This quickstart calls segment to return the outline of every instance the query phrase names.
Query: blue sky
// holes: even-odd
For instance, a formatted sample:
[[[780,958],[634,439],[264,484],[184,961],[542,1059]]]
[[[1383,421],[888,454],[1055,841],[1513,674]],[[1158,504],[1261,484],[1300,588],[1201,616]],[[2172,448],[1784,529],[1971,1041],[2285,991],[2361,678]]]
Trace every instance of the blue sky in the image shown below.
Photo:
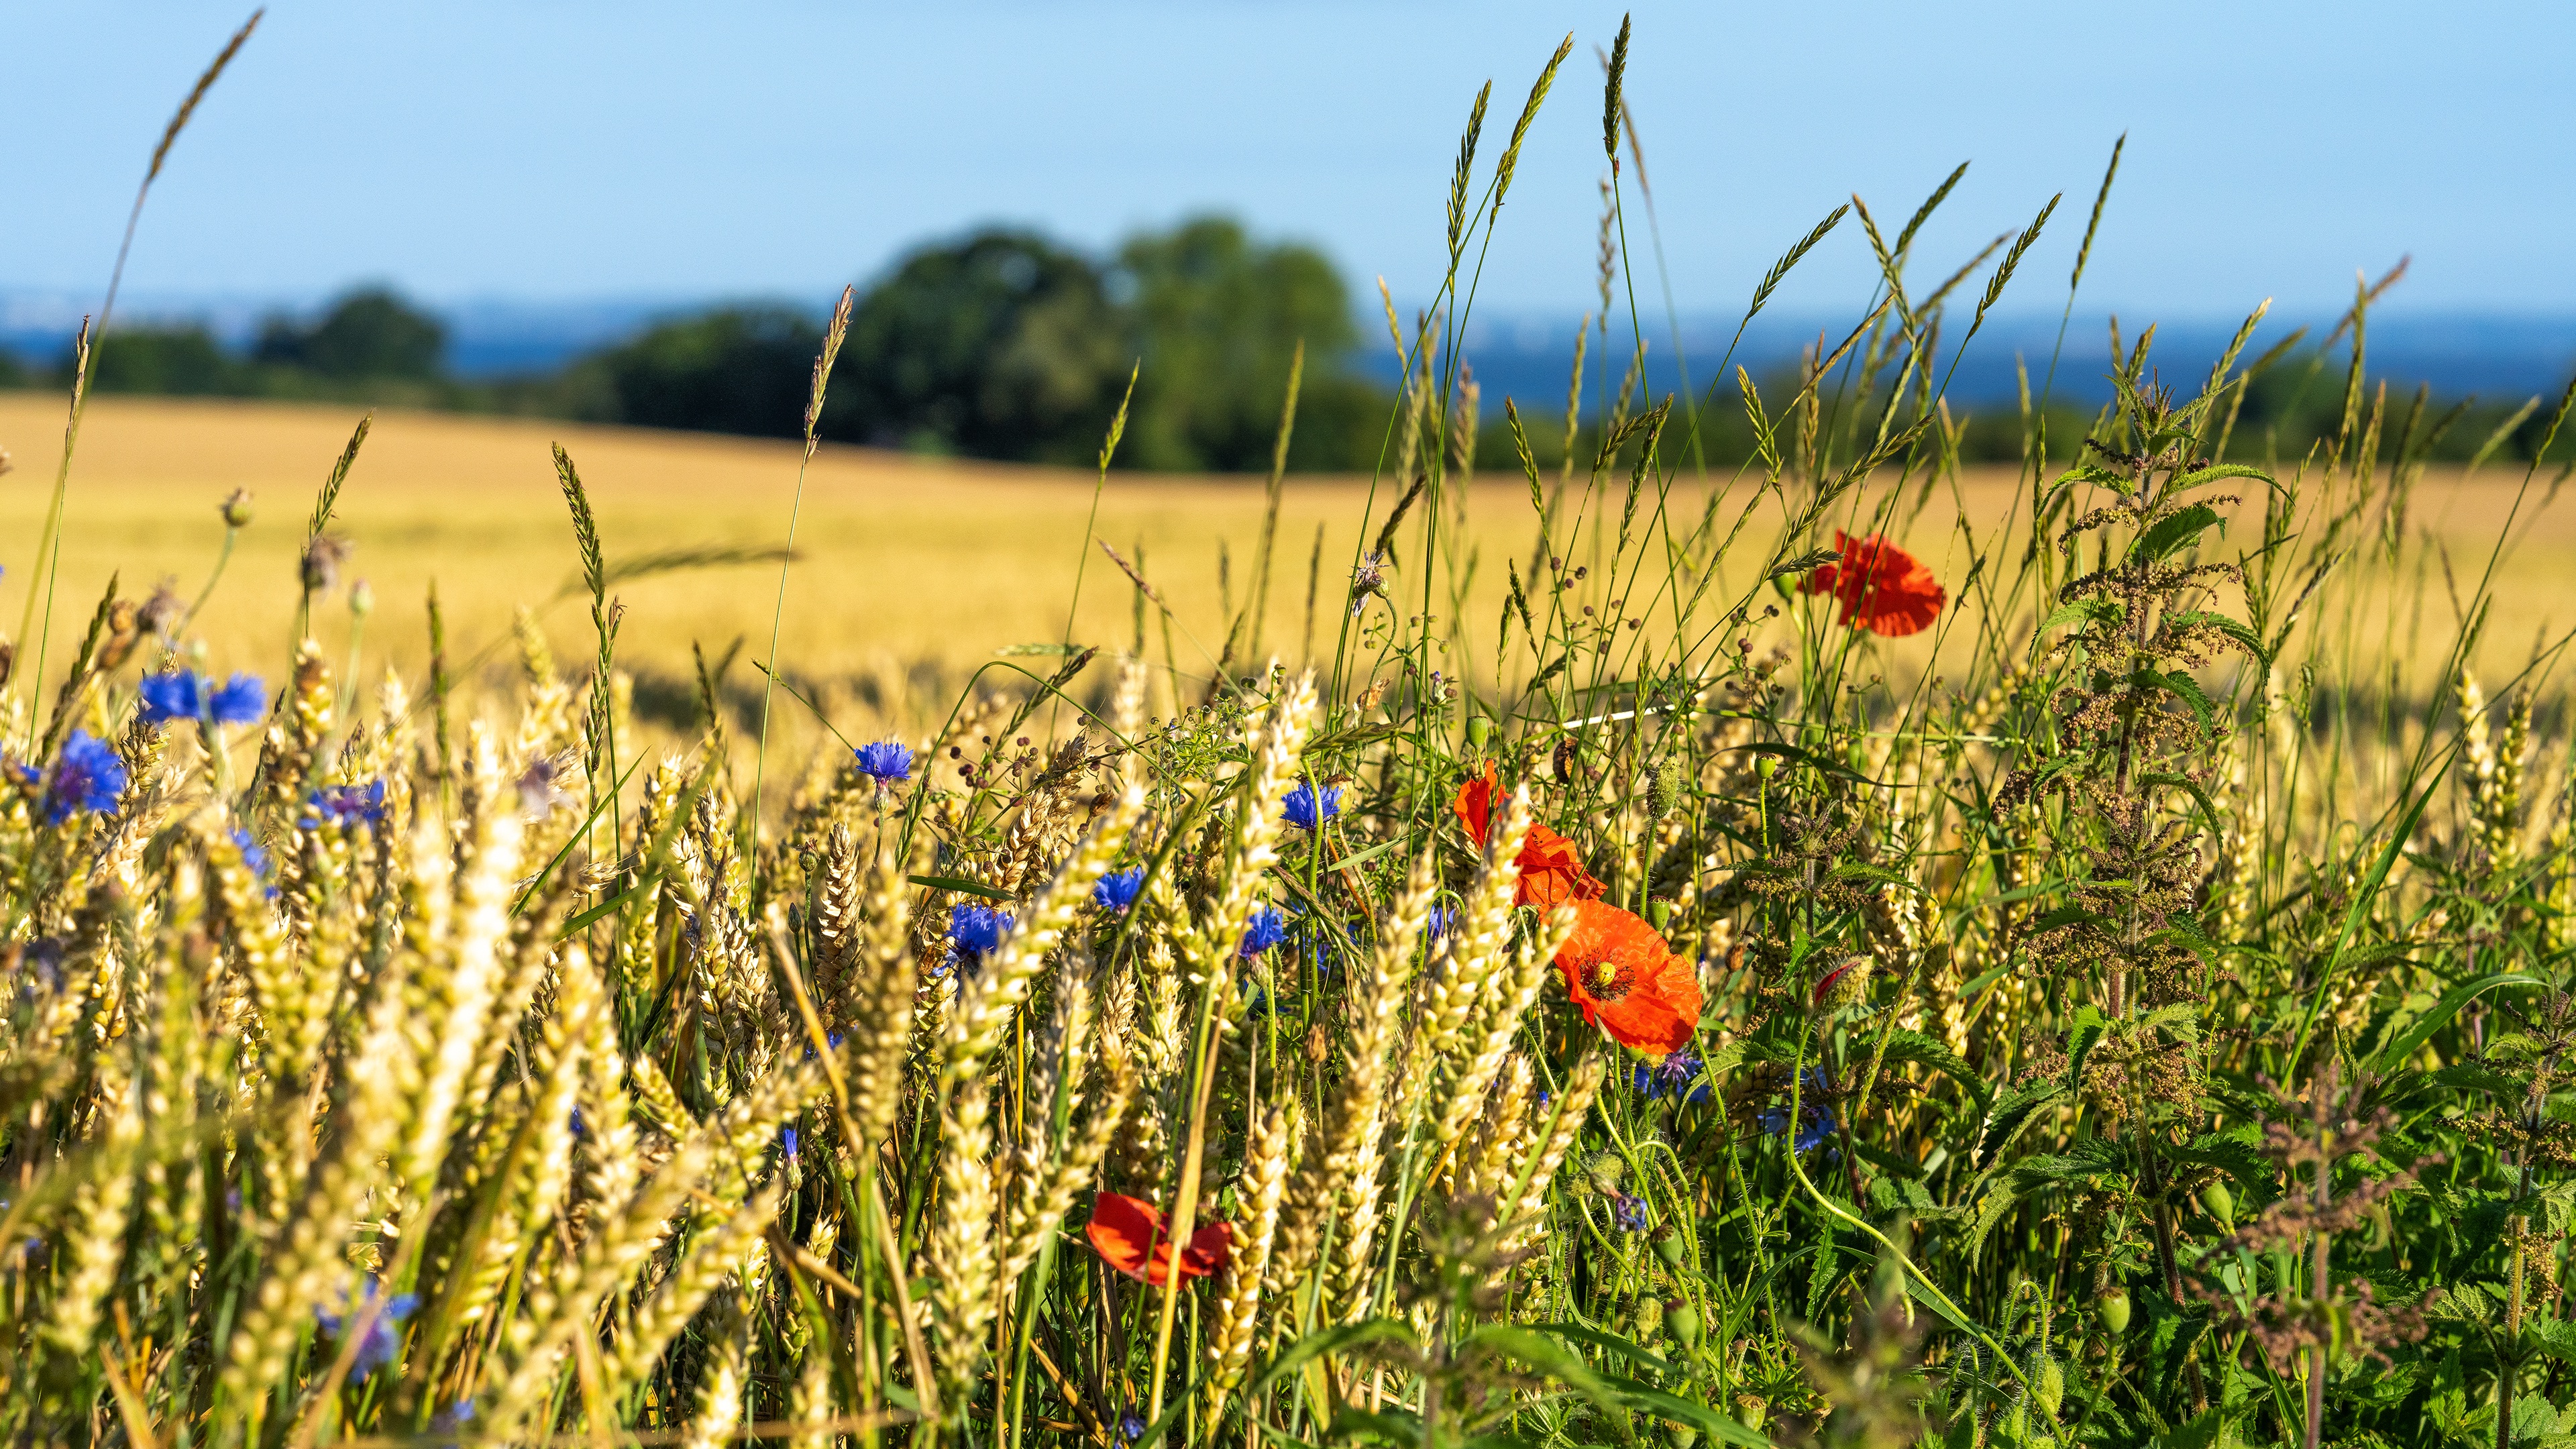
[[[1623,6],[1593,3],[1029,3],[843,4],[441,0],[437,5],[280,0],[181,142],[148,210],[128,281],[138,295],[313,296],[359,278],[388,278],[434,301],[777,294],[823,302],[915,242],[992,220],[1032,223],[1087,245],[1210,207],[1324,246],[1364,293],[1383,274],[1402,298],[1423,297],[1438,274],[1442,189],[1471,96],[1494,80],[1487,161],[1546,54],[1569,28],[1579,46],[1533,136],[1485,273],[1484,300],[1499,311],[1575,311],[1588,301],[1600,172],[1600,65]],[[2087,285],[2087,301],[2143,317],[2236,315],[2268,295],[2284,310],[2326,311],[2348,297],[2354,272],[2414,256],[2400,308],[2574,312],[2576,25],[2551,4],[1846,3],[1640,3],[1630,84],[1678,304],[1686,313],[1737,308],[1772,257],[1854,189],[1893,227],[1956,162],[1975,163],[1920,247],[1923,271],[1940,272],[2067,193],[2013,305],[2053,313],[2112,139],[2131,138]],[[0,288],[89,294],[102,285],[133,188],[162,123],[241,14],[202,3],[113,2],[0,9],[0,185],[11,221],[0,249]],[[1840,306],[1865,292],[1870,270],[1857,228],[1846,228],[1782,293],[1783,308]]]

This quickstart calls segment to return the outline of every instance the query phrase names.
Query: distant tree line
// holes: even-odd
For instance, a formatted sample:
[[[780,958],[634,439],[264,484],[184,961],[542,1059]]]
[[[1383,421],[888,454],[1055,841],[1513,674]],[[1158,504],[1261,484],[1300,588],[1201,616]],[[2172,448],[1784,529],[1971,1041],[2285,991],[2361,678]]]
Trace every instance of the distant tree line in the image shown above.
[[[1118,465],[1152,470],[1257,472],[1269,468],[1292,359],[1302,343],[1305,366],[1287,465],[1295,471],[1369,471],[1379,465],[1395,401],[1390,388],[1361,369],[1353,299],[1330,261],[1312,247],[1251,237],[1238,222],[1210,215],[1135,236],[1097,257],[1021,228],[989,228],[910,252],[859,296],[819,426],[824,438],[940,455],[1079,465],[1091,463],[1134,374],[1134,391]],[[445,325],[387,287],[349,291],[312,318],[268,317],[247,350],[228,350],[202,322],[117,327],[97,346],[92,385],[98,392],[349,400],[774,437],[797,436],[824,320],[788,306],[735,304],[657,320],[633,337],[578,357],[549,375],[461,380],[447,368]],[[2240,409],[2233,456],[2294,458],[2341,424],[2344,378],[2339,362],[2305,353],[2256,376]],[[2541,416],[2514,421],[2514,406],[2392,397],[2391,424],[2426,461],[2465,461],[2503,429],[2498,455],[2527,459],[2540,444]],[[1676,459],[1732,469],[1754,456],[1754,431],[1732,385],[1676,411],[1697,425]],[[1962,462],[2019,461],[2028,423],[2012,405],[1969,409],[1953,402]],[[1552,406],[1522,399],[1538,461],[1553,471],[1567,449],[1561,392]],[[1479,470],[1518,468],[1498,397],[1480,410],[1474,454]],[[2072,458],[2092,415],[2060,402],[2044,418],[2052,462]],[[0,354],[0,387],[63,384],[70,357],[37,367]],[[1776,374],[1759,387],[1775,405],[1796,393],[1795,378]],[[1598,437],[1587,421],[1572,449],[1588,462]]]

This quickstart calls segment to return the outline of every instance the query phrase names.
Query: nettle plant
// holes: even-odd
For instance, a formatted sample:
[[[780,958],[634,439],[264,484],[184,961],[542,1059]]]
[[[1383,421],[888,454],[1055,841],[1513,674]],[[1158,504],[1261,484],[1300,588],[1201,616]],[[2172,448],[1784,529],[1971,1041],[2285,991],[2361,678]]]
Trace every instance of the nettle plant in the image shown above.
[[[2252,1186],[2270,1179],[2249,1143],[2218,1131],[2228,1089],[2211,1081],[2204,1040],[2220,948],[2197,913],[2210,847],[2221,830],[2210,791],[2227,733],[2226,712],[2198,677],[2232,653],[2261,668],[2266,652],[2253,628],[2220,608],[2220,585],[2243,581],[2238,564],[2196,561],[2237,498],[2213,490],[2227,480],[2271,481],[2260,469],[2206,458],[2224,387],[2185,403],[2143,376],[2145,340],[2114,375],[2119,397],[2108,427],[2085,443],[2088,456],[2041,496],[2041,520],[2070,512],[2079,487],[2098,490],[2108,501],[2064,520],[2057,535],[2067,574],[2039,631],[2034,668],[2057,678],[2030,758],[1996,792],[1998,818],[2035,818],[2048,860],[2038,910],[2019,924],[2013,958],[2055,997],[2080,1001],[2062,1038],[2038,1048],[2017,1084],[1998,1101],[1984,1143],[1973,1241],[1980,1245],[2021,1200],[2047,1192],[2071,1197],[2104,1339],[2118,1341],[2131,1316],[2130,1279],[2151,1269],[2160,1345],[2196,1338],[2206,1322],[2186,1294],[2178,1228],[2200,1190],[2232,1174]],[[2072,1110],[2081,1127],[2059,1154],[1998,1163],[2002,1150],[2045,1112]],[[2210,1403],[2196,1360],[2183,1356],[2181,1390],[2195,1413]]]

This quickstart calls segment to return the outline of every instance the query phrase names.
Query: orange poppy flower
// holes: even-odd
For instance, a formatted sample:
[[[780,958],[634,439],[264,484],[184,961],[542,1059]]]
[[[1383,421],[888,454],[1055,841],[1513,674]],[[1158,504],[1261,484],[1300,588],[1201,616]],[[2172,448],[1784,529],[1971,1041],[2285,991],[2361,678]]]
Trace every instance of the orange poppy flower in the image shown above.
[[[1106,1264],[1127,1276],[1161,1287],[1171,1272],[1173,1244],[1164,1237],[1165,1221],[1162,1212],[1150,1202],[1121,1194],[1103,1192],[1097,1195],[1087,1237]],[[1216,1222],[1198,1227],[1180,1258],[1182,1280],[1211,1275],[1223,1267],[1230,1253],[1232,1231],[1230,1223]]]
[[[1519,874],[1515,904],[1550,908],[1567,900],[1599,898],[1606,887],[1583,868],[1572,843],[1545,825],[1533,821],[1526,834],[1517,860]],[[1463,783],[1453,803],[1453,811],[1479,848],[1486,844],[1495,802],[1500,790],[1496,765],[1488,761],[1483,774]]]
[[[1931,625],[1946,601],[1946,591],[1924,564],[1878,534],[1854,539],[1837,529],[1834,540],[1841,559],[1818,568],[1806,581],[1805,592],[1830,594],[1841,603],[1840,622],[1847,627],[1863,629],[1891,638],[1912,635]]]
[[[1587,898],[1575,902],[1577,918],[1573,932],[1554,958],[1569,992],[1584,1016],[1623,1045],[1667,1054],[1689,1044],[1704,1003],[1693,963],[1675,954],[1647,922],[1632,913]]]

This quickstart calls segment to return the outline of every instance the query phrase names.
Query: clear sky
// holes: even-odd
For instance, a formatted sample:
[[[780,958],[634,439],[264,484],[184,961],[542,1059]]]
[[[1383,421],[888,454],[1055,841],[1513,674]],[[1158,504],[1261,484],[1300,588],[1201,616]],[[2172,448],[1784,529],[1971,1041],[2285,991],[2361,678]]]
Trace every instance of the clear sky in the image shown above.
[[[1445,180],[1475,87],[1494,81],[1487,163],[1548,51],[1570,28],[1579,45],[1533,135],[1483,285],[1499,310],[1575,310],[1588,302],[1600,173],[1600,65],[1620,4],[1312,0],[663,4],[656,0],[280,0],[180,142],[147,212],[128,284],[140,294],[312,296],[360,278],[388,278],[434,301],[771,293],[823,303],[915,242],[993,220],[1031,223],[1087,245],[1210,207],[1324,246],[1363,290],[1377,274],[1414,299],[1436,279]],[[1771,257],[1853,190],[1892,228],[1956,162],[1975,163],[1919,250],[1925,272],[1948,267],[2067,193],[2014,303],[2052,313],[2113,138],[2130,142],[2087,284],[2089,302],[2153,316],[2236,314],[2268,295],[2286,310],[2328,310],[2349,296],[2353,272],[2415,258],[2398,306],[2519,312],[2576,311],[2576,22],[2561,3],[2264,3],[2254,0],[1720,4],[1640,0],[1630,84],[1677,301],[1685,312],[1737,308]],[[5,1],[0,28],[0,288],[91,292],[103,284],[135,182],[169,112],[244,12],[195,0]],[[1869,280],[1861,234],[1847,227],[1781,297],[1793,308],[1853,301]]]

